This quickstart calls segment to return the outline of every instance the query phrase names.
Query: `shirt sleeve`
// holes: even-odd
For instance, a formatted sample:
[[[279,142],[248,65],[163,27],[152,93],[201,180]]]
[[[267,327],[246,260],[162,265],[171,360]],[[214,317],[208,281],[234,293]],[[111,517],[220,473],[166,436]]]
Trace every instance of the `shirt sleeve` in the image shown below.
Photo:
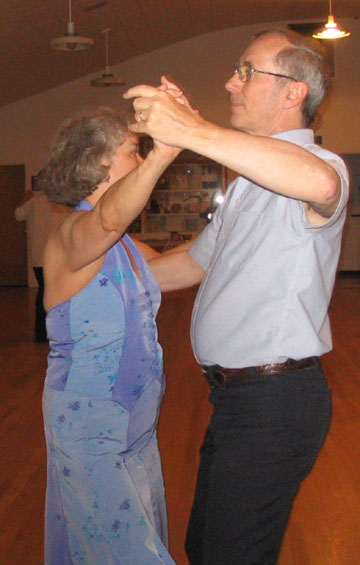
[[[338,204],[334,212],[327,222],[319,226],[314,226],[309,223],[303,206],[302,206],[303,221],[307,229],[321,230],[326,229],[334,225],[342,214],[347,204],[349,197],[349,176],[347,168],[343,160],[339,157],[321,148],[316,147],[310,149],[313,153],[324,160],[336,171],[340,178],[341,184],[341,192]]]
[[[216,239],[216,234],[214,228],[213,222],[215,217],[215,214],[212,222],[206,226],[202,232],[198,235],[189,250],[191,256],[205,271],[208,268],[214,248]]]

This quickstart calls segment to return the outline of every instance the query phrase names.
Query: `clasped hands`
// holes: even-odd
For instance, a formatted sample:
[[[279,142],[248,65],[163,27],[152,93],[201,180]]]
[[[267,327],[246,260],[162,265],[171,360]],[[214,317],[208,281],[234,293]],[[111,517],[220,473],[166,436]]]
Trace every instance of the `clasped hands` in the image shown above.
[[[133,105],[135,112],[135,122],[130,125],[129,129],[135,133],[145,133],[157,140],[165,144],[181,148],[186,148],[186,134],[193,128],[203,121],[198,111],[193,109],[184,94],[175,84],[171,82],[164,76],[162,76],[160,86],[156,88],[148,85],[140,85],[133,87],[126,91],[123,96],[126,99],[134,98]]]

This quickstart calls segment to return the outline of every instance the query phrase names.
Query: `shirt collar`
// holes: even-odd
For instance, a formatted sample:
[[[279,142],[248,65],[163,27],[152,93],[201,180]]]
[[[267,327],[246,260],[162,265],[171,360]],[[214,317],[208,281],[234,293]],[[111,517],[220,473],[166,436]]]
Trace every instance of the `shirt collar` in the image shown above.
[[[293,129],[295,130],[290,130],[279,133],[271,137],[291,142],[300,145],[307,144],[314,144],[314,133],[312,129]]]

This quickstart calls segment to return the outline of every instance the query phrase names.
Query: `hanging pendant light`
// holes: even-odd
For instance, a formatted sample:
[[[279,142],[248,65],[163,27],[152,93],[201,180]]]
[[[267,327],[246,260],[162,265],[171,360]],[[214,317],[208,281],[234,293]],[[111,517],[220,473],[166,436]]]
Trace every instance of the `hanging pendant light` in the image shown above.
[[[332,14],[332,9],[331,0],[329,0],[329,11],[328,20],[325,25],[324,29],[320,30],[313,35],[314,38],[321,39],[334,39],[346,37],[350,35],[350,32],[343,31],[338,28],[336,23]]]
[[[101,77],[95,78],[90,81],[90,85],[94,87],[111,87],[123,85],[125,84],[125,80],[123,78],[114,76],[110,71],[108,60],[108,33],[112,30],[109,27],[101,32],[106,35],[105,36],[106,60],[105,70]]]
[[[85,37],[79,36],[75,33],[74,24],[71,17],[71,0],[69,0],[69,21],[67,24],[67,32],[61,37],[54,39],[50,42],[50,45],[53,49],[58,50],[68,51],[83,50],[89,49],[93,47],[94,43],[93,39]]]

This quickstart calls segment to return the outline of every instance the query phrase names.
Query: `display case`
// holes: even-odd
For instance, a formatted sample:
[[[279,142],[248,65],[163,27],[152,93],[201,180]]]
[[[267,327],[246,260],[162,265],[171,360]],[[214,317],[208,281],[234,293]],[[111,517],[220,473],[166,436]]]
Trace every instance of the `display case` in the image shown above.
[[[212,215],[223,196],[226,185],[226,169],[221,165],[189,151],[182,153],[174,163],[169,166],[159,180],[144,211],[133,223],[130,227],[129,232],[142,240],[150,240],[181,241],[191,239],[202,230],[211,219]]]

